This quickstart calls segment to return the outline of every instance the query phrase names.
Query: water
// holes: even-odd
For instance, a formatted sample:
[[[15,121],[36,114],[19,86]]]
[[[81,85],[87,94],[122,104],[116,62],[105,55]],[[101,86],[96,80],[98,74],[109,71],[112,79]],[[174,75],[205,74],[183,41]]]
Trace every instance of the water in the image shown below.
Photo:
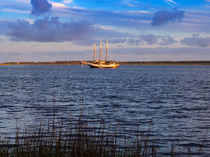
[[[33,125],[37,119],[47,119],[52,117],[54,107],[56,106],[56,117],[68,117],[70,112],[74,118],[80,115],[81,111],[90,116],[94,115],[94,118],[108,123],[113,122],[124,122],[128,131],[137,126],[140,126],[142,130],[146,130],[152,120],[154,134],[159,141],[160,146],[167,145],[168,141],[176,139],[183,146],[190,144],[196,147],[205,139],[203,151],[204,155],[210,154],[210,135],[209,131],[210,127],[210,66],[121,66],[116,69],[97,69],[81,68],[81,66],[19,66],[0,66],[0,136],[14,136],[16,125]]]

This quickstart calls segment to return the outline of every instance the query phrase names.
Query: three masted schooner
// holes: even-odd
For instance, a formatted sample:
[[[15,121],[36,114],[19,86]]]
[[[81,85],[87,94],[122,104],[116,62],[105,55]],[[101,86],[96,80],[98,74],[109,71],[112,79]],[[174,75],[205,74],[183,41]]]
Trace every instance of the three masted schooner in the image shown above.
[[[120,65],[119,64],[113,61],[108,61],[108,39],[106,42],[106,51],[105,60],[101,60],[102,52],[102,40],[100,43],[100,47],[99,58],[97,61],[96,57],[97,53],[96,48],[96,43],[94,43],[93,58],[93,59],[92,63],[90,63],[88,64],[90,68],[116,68]]]

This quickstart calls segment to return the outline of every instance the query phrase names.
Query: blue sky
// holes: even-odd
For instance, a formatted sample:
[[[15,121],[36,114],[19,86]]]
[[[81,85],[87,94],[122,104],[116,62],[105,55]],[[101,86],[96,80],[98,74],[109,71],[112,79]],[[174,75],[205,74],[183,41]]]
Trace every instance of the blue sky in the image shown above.
[[[54,0],[1,0],[0,5],[0,62],[15,61],[44,61],[67,60],[90,60],[92,57],[93,43],[96,42],[99,48],[100,40],[104,41],[104,49],[105,47],[105,40],[109,40],[110,50],[110,59],[122,61],[130,60],[139,61],[174,60],[210,60],[210,0],[143,0]]]

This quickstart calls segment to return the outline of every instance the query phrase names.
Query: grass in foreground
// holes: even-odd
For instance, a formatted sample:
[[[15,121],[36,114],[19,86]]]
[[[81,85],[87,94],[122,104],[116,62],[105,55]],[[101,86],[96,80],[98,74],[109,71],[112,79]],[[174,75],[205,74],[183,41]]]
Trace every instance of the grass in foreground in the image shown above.
[[[145,157],[168,156],[174,157],[177,156],[192,156],[189,146],[185,154],[176,151],[176,144],[172,143],[170,152],[160,154],[158,152],[158,148],[152,138],[152,132],[150,129],[144,134],[137,129],[135,133],[131,135],[125,131],[119,130],[117,126],[114,127],[110,125],[106,127],[102,124],[96,124],[89,121],[85,121],[80,117],[76,124],[70,120],[64,123],[64,120],[60,120],[59,122],[55,122],[55,119],[47,122],[41,121],[40,124],[31,129],[26,127],[24,131],[20,131],[18,127],[16,130],[16,135],[14,141],[1,140],[0,145],[0,157]],[[202,147],[201,147],[196,154],[199,155]]]

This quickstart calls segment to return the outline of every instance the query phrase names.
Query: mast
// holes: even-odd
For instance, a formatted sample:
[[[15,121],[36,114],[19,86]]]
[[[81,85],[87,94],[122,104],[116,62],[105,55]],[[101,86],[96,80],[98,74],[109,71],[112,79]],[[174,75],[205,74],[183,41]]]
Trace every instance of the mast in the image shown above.
[[[101,55],[102,51],[101,53],[102,49],[102,41],[100,41],[100,49],[99,58],[99,62],[101,59]]]
[[[109,60],[108,59],[108,39],[106,42],[106,52],[105,61]]]
[[[93,61],[97,60],[96,59],[96,43],[94,43],[93,58]]]

